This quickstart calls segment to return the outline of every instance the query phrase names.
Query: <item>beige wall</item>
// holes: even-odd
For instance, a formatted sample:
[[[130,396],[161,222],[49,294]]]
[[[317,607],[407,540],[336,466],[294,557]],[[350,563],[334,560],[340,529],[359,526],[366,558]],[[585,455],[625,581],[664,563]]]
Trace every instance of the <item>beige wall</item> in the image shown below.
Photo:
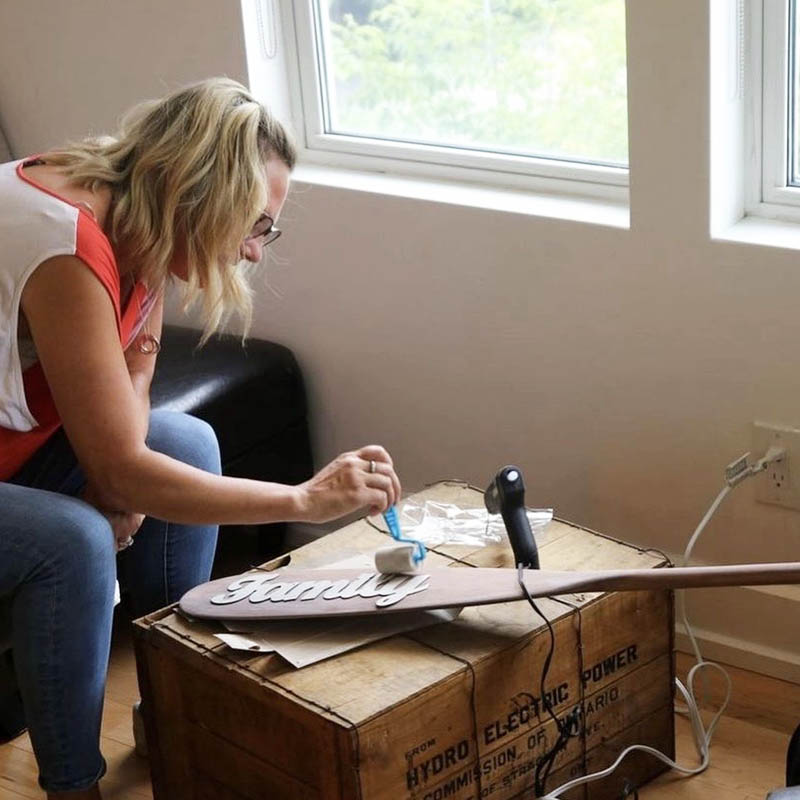
[[[247,79],[240,8],[236,0],[1,0],[0,5],[0,118],[14,152],[22,155],[47,148],[67,138],[112,130],[120,114],[135,102],[160,95],[180,84],[220,73],[239,80]]]
[[[723,466],[750,447],[749,424],[758,418],[800,426],[800,255],[790,250],[715,242],[709,239],[708,17],[701,0],[638,0],[629,6],[631,230],[625,230],[298,183],[281,220],[284,230],[269,277],[281,297],[260,289],[255,334],[284,342],[295,350],[308,378],[318,462],[364,442],[379,441],[391,449],[407,487],[454,475],[483,486],[498,467],[512,460],[524,469],[531,504],[553,506],[557,514],[612,535],[675,552],[682,546],[721,486]],[[0,2],[0,111],[16,151],[29,153],[64,135],[106,125],[129,102],[186,79],[222,72],[238,78],[244,71],[237,4],[224,2],[70,3],[57,24],[34,32],[31,22],[63,4]],[[692,603],[711,652],[800,679],[798,595],[739,589]],[[755,504],[752,485],[744,484],[726,501],[696,551],[706,561],[794,560],[800,551],[800,513]],[[107,42],[90,58],[77,54],[86,23]],[[51,48],[34,60],[27,55],[43,36]],[[140,44],[127,45],[131,29],[144,35]],[[172,25],[159,27],[148,20],[165,19],[165,6]],[[95,12],[113,6],[114,23]]]

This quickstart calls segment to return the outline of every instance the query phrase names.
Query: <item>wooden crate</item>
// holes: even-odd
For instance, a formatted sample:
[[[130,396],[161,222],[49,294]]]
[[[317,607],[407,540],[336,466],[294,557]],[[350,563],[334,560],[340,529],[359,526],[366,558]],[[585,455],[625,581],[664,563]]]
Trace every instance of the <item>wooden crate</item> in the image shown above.
[[[297,671],[275,655],[251,656],[229,650],[212,635],[216,625],[188,622],[168,608],[135,622],[137,659],[156,800],[207,798],[239,800],[461,800],[531,798],[536,761],[553,745],[556,726],[543,707],[539,678],[550,640],[547,629],[525,601],[466,609],[455,622],[391,638]],[[673,600],[670,592],[581,593],[536,602],[555,630],[555,654],[544,691],[559,718],[582,703],[584,728],[558,757],[547,785],[549,791],[575,776],[606,767],[628,744],[645,743],[673,756]],[[555,520],[538,537],[543,569],[659,568],[667,565],[664,557]],[[290,554],[292,566],[317,567],[385,545],[387,538],[362,520]],[[616,774],[599,783],[573,790],[567,798],[618,798],[626,780],[637,786],[665,769],[654,757],[635,755]],[[512,566],[511,548],[504,544],[480,548],[442,547],[429,554],[428,565],[437,567]],[[456,484],[439,484],[414,497],[471,506],[482,505],[481,494]]]

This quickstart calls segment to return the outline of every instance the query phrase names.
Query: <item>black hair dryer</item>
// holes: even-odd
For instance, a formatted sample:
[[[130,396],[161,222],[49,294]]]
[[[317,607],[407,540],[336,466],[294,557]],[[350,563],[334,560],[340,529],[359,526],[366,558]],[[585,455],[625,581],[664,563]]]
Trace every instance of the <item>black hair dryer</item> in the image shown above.
[[[501,513],[506,528],[516,564],[522,564],[524,568],[539,569],[539,560],[537,548],[526,513],[524,498],[525,488],[521,471],[517,466],[509,465],[499,470],[484,494],[485,505],[490,514]]]

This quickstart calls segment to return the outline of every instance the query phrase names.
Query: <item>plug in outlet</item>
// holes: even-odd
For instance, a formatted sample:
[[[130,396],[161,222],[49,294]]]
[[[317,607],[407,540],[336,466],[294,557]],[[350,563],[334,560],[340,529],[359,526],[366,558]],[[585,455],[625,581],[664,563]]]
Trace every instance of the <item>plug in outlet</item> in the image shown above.
[[[756,501],[800,510],[800,475],[795,474],[800,470],[800,430],[788,427],[756,422],[753,427],[753,438],[752,457],[757,459],[763,456],[771,446],[783,447],[786,452],[782,459],[768,465],[765,470],[754,478],[756,485]]]

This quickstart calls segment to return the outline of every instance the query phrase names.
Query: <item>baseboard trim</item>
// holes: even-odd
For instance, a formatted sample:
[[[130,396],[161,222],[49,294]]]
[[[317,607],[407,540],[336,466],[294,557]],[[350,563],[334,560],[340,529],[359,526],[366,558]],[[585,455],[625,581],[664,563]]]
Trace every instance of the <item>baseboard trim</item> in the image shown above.
[[[773,677],[800,685],[800,658],[797,653],[772,648],[750,641],[738,639],[698,628],[692,627],[693,632],[704,658]],[[683,626],[678,624],[676,628],[675,646],[677,651],[692,654],[691,644]]]

